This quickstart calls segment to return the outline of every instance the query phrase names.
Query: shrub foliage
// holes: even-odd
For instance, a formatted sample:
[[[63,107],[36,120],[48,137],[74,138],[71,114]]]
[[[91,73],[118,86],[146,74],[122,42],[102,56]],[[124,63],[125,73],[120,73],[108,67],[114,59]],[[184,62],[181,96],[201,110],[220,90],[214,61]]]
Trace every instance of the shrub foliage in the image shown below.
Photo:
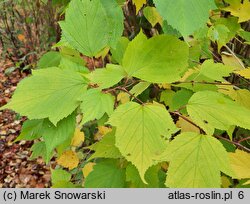
[[[49,52],[42,57],[38,64],[38,69],[33,71],[31,76],[20,82],[11,101],[1,109],[9,108],[29,118],[24,124],[19,140],[35,140],[32,157],[42,156],[48,163],[52,157],[57,157],[58,165],[52,172],[52,182],[54,187],[208,187],[248,186],[249,182],[249,156],[250,102],[249,82],[250,74],[249,61],[244,52],[250,41],[247,29],[250,3],[246,0],[191,0],[187,1],[179,0],[135,0],[131,1],[111,0],[71,0],[66,10],[64,21],[59,22],[62,32],[60,41],[54,46],[58,50]]]

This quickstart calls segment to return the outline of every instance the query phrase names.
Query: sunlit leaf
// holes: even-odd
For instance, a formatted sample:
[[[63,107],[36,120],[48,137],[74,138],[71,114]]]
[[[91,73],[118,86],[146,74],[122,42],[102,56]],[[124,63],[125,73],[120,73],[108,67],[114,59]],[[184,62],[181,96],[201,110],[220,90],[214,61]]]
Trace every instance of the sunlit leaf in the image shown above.
[[[202,135],[195,133],[188,132],[190,133],[183,133],[176,137],[170,144],[167,148],[165,152],[160,156],[162,160],[169,161],[170,165],[168,169],[166,184],[167,187],[178,188],[219,188],[221,184],[221,179],[220,172],[223,172],[231,176],[233,174],[231,168],[229,164],[229,158],[227,153],[222,144],[216,139],[211,136],[207,135]]]
[[[115,137],[116,139],[116,145],[122,154],[127,160],[132,162],[136,167],[139,171],[142,180],[145,182],[144,175],[147,169],[154,164],[153,158],[157,155],[161,154],[166,148],[167,144],[167,140],[172,134],[178,130],[174,124],[170,115],[164,107],[158,104],[150,104],[140,105],[136,103],[132,102],[128,102],[118,107],[115,111],[111,116],[108,123],[116,127]],[[153,124],[154,128],[150,128]]]

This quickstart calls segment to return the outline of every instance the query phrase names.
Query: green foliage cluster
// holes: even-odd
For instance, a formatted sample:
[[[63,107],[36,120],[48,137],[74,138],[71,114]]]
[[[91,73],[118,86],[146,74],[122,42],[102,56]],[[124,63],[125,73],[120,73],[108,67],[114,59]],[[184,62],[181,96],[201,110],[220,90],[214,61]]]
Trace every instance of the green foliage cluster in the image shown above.
[[[44,55],[38,64],[38,69],[33,71],[31,76],[20,82],[11,101],[1,109],[11,109],[27,117],[18,140],[35,140],[32,157],[41,156],[48,162],[54,156],[58,157],[72,155],[67,159],[78,158],[75,165],[61,165],[70,168],[68,172],[59,165],[52,172],[52,182],[54,187],[187,187],[225,187],[225,180],[229,183],[226,187],[237,185],[233,179],[238,179],[241,185],[250,178],[249,174],[239,176],[237,172],[250,167],[233,163],[230,155],[245,157],[250,155],[232,153],[238,148],[247,152],[250,146],[247,141],[250,128],[250,114],[249,69],[249,61],[236,55],[229,44],[236,38],[246,45],[250,42],[249,33],[242,28],[250,17],[249,13],[244,11],[250,6],[249,1],[231,0],[222,1],[218,0],[174,0],[133,1],[136,6],[136,17],[145,23],[139,24],[139,32],[126,36],[126,11],[128,2],[112,0],[71,0],[66,11],[65,20],[60,22],[62,33],[61,40],[55,46],[59,51],[51,51]],[[72,145],[72,139],[80,133],[74,134],[76,127],[86,134],[83,145]],[[102,62],[102,68],[88,69],[83,57],[94,64],[98,57]],[[234,142],[243,137],[242,142]],[[237,78],[237,84],[232,80]],[[222,58],[223,53],[228,53]]]

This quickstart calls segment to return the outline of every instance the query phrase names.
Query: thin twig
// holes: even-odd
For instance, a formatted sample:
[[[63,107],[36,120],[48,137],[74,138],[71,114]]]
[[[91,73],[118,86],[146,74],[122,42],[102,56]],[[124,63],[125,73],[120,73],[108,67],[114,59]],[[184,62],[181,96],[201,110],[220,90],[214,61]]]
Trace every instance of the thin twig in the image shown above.
[[[236,40],[242,44],[244,44],[241,40],[236,37],[234,37]]]
[[[242,67],[244,70],[245,68],[245,67],[243,63],[236,55],[227,45],[224,45],[226,49],[230,52],[239,63]]]
[[[240,143],[247,140],[250,140],[250,136],[245,138],[244,138],[238,141],[238,143]]]
[[[216,138],[221,139],[235,145],[240,148],[246,151],[246,152],[250,153],[250,149],[240,144],[241,141],[237,142],[232,141],[228,139],[218,135],[214,135]],[[177,111],[173,111],[175,112],[169,112],[171,113],[177,115],[185,120],[199,129],[203,135],[205,133],[204,130],[197,125],[186,117],[181,114]],[[246,138],[243,139],[250,139],[250,137]]]
[[[245,150],[246,152],[250,153],[250,149],[242,145],[238,142],[235,142],[223,137],[218,135],[214,135],[216,138],[221,139],[235,145],[241,149]]]
[[[186,117],[181,114],[180,112],[176,111],[172,112],[169,112],[176,115],[177,115],[183,119],[191,124],[199,129],[201,133],[205,133],[205,131],[193,122]]]
[[[144,103],[133,94],[129,92],[126,88],[122,87],[120,87],[116,88],[125,92],[135,99],[136,100],[141,104],[143,105]]]
[[[91,60],[93,65],[93,69],[95,70],[96,69],[95,62],[94,58],[92,56]]]
[[[242,85],[240,84],[234,84],[228,83],[214,82],[204,82],[200,81],[202,82],[196,81],[189,81],[185,82],[176,82],[172,84],[178,85],[176,84],[190,83],[194,84],[195,83],[201,84],[205,84],[220,85],[232,85],[230,86]]]
[[[111,89],[103,90],[106,94],[107,93],[112,92],[116,90],[120,90],[125,92],[135,99],[136,100],[141,104],[143,105],[144,103],[130,92],[124,87],[118,86],[116,87],[115,87]]]

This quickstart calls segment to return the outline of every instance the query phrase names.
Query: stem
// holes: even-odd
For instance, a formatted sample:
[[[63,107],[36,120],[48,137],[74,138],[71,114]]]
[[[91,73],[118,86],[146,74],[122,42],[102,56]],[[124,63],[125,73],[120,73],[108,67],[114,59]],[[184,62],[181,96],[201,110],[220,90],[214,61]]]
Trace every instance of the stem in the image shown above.
[[[249,137],[244,138],[238,141],[238,143],[241,143],[242,142],[250,139],[250,135]]]
[[[249,149],[246,147],[240,144],[239,142],[235,142],[221,136],[215,135],[214,135],[216,138],[221,139],[235,145],[241,149],[245,150],[246,152],[250,153],[250,149]]]
[[[235,142],[221,136],[215,135],[213,136],[219,139],[221,139],[235,145],[241,149],[242,149],[247,152],[250,153],[250,149],[240,144],[240,142],[244,141],[250,139],[250,137],[244,138],[244,139],[239,141],[239,142]],[[185,120],[196,127],[200,129],[201,133],[205,134],[203,133],[205,133],[203,129],[202,129],[190,120],[184,116],[179,113],[180,112],[175,111],[173,112],[169,112],[176,115],[177,115]]]
[[[218,57],[218,56],[214,54],[210,49],[209,51],[217,61],[218,62],[219,62],[223,63],[221,59],[219,58]],[[206,53],[203,49],[202,52],[206,54]]]
[[[205,131],[193,122],[186,117],[181,114],[180,112],[176,111],[172,112],[169,112],[176,115],[177,115],[191,124],[196,127],[200,130],[200,132],[204,134],[205,132]]]
[[[220,85],[225,85],[225,86],[229,85],[233,86],[242,85],[240,84],[234,84],[228,83],[214,82],[206,82],[192,81],[189,81],[185,82],[176,82],[172,84],[176,85],[186,83],[190,83],[194,84],[195,83],[201,84],[205,84]]]
[[[241,60],[237,57],[235,53],[226,45],[225,46],[225,47],[234,57],[239,63],[242,67],[244,70],[245,68],[245,67]]]
[[[126,88],[122,87],[117,87],[117,89],[121,90],[127,93],[141,104],[143,105],[144,103],[139,99],[135,96],[133,95],[135,94],[130,93]]]
[[[96,69],[95,65],[95,61],[93,57],[91,59],[93,66],[94,71]]]

